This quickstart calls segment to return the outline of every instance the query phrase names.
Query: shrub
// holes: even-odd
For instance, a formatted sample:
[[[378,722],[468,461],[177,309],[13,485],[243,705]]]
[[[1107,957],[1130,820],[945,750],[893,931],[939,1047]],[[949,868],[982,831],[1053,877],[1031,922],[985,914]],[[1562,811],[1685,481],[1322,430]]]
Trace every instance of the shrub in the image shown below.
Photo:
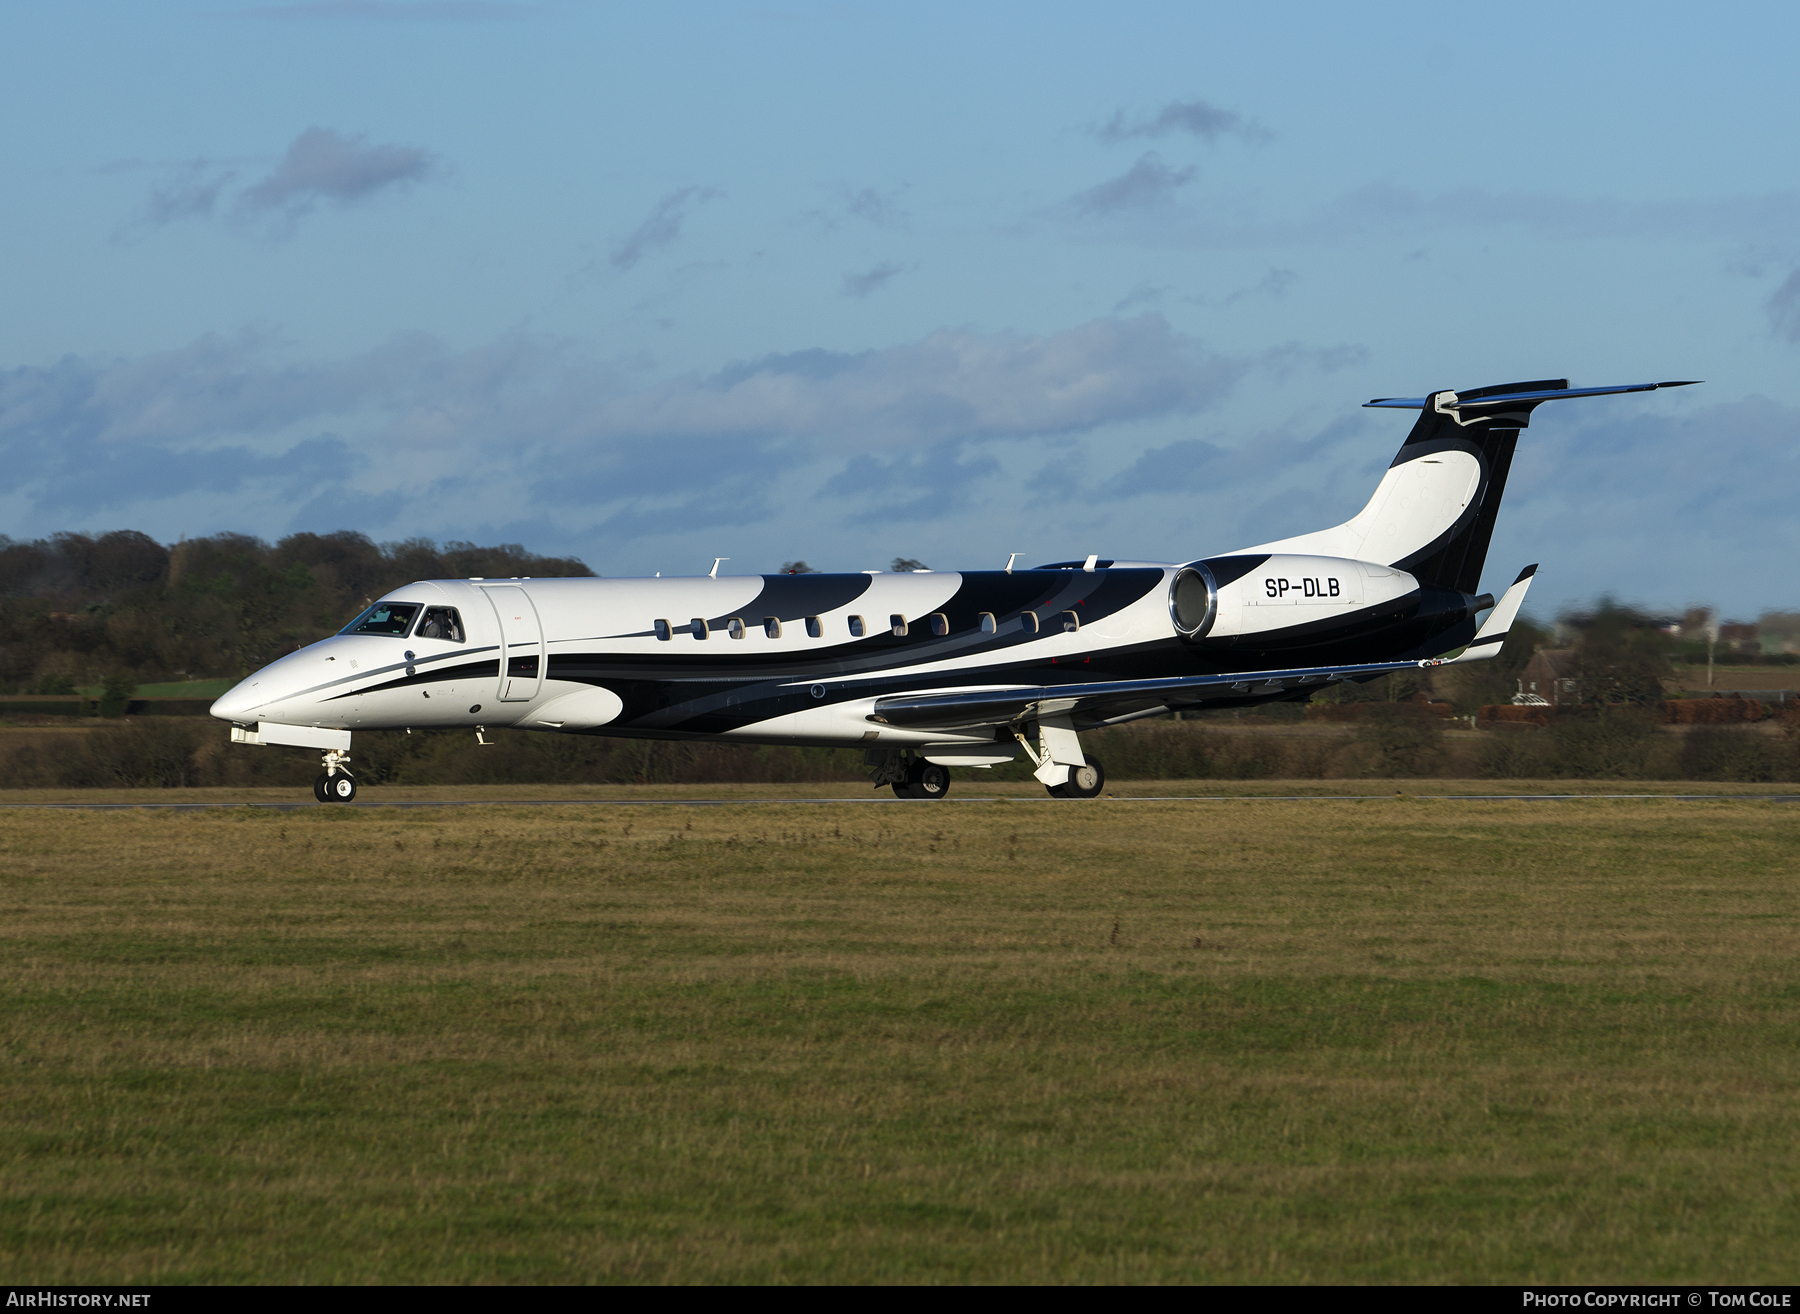
[[[1794,778],[1793,765],[1785,743],[1747,728],[1708,728],[1685,733],[1677,758],[1677,770],[1681,779],[1762,782]]]
[[[99,714],[104,717],[120,717],[127,712],[131,698],[136,692],[137,684],[130,676],[122,673],[115,673],[108,676],[104,683],[98,706]]]
[[[1588,779],[1623,778],[1651,778],[1650,769],[1656,732],[1650,715],[1617,709],[1602,712],[1558,717],[1548,731],[1555,751],[1555,774]]]
[[[1412,703],[1371,704],[1358,725],[1354,739],[1373,750],[1372,773],[1388,777],[1427,775],[1436,766],[1441,750],[1440,719],[1423,706]]]
[[[1482,777],[1496,779],[1518,779],[1542,777],[1549,774],[1550,746],[1548,736],[1538,733],[1534,728],[1510,727],[1496,733],[1479,747],[1476,755],[1478,771]]]

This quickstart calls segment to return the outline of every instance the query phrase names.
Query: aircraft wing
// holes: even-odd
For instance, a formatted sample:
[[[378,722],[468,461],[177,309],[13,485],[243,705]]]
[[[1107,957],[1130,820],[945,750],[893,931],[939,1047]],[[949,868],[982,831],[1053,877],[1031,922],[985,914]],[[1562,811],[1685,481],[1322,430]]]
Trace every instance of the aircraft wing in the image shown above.
[[[1160,679],[999,688],[977,691],[889,696],[878,700],[868,720],[897,726],[953,728],[1004,723],[1025,717],[1072,714],[1093,724],[1199,706],[1210,699],[1274,694],[1297,688],[1444,664],[1440,659],[1288,669]]]
[[[1537,567],[1528,567],[1501,599],[1468,647],[1453,656],[1419,660],[1321,666],[1158,679],[1001,688],[960,692],[908,694],[879,698],[868,720],[884,725],[949,729],[1002,724],[1029,717],[1070,715],[1090,727],[1174,710],[1196,708],[1213,699],[1268,695],[1405,670],[1427,669],[1456,662],[1486,659],[1498,654]]]

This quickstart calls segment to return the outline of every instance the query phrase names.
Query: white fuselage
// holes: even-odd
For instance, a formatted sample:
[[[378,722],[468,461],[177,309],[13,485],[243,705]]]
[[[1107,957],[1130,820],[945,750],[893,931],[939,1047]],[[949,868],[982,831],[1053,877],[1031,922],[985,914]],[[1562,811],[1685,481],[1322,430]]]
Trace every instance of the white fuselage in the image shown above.
[[[983,690],[1051,680],[1193,672],[1196,652],[1171,619],[1169,584],[1178,566],[1116,563],[1096,570],[624,579],[424,580],[390,592],[380,601],[414,609],[451,608],[460,622],[459,638],[425,637],[420,619],[404,634],[344,633],[311,645],[263,668],[218,701],[212,714],[239,724],[268,723],[347,730],[505,726],[538,730],[881,747],[994,742],[992,730],[907,729],[870,723],[875,700],[898,689]],[[1387,567],[1324,557],[1277,556],[1216,587],[1216,612],[1200,642],[1223,652],[1260,633],[1315,629],[1416,591],[1416,580]]]

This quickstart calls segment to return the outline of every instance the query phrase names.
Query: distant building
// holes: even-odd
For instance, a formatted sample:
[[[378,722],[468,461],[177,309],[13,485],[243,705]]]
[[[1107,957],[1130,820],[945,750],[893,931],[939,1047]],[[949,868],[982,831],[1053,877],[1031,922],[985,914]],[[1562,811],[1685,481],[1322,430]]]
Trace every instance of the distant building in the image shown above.
[[[1763,653],[1800,653],[1800,613],[1792,612],[1771,611],[1763,613],[1758,623],[1760,645]]]
[[[1572,649],[1542,649],[1537,652],[1525,666],[1518,679],[1518,690],[1513,703],[1558,706],[1579,704],[1579,683],[1572,675],[1574,653]]]
[[[1754,623],[1736,622],[1727,622],[1719,625],[1719,643],[1733,651],[1745,653],[1759,653],[1761,649],[1758,625]]]

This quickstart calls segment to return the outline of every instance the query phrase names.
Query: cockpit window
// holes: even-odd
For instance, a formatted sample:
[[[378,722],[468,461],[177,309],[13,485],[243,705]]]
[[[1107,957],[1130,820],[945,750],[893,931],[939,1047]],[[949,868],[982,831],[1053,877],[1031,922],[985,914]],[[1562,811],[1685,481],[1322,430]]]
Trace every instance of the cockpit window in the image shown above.
[[[465,642],[465,638],[458,611],[448,607],[426,607],[415,637],[423,639],[439,639],[457,643]]]
[[[405,637],[421,608],[415,604],[382,602],[374,605],[339,632],[343,634],[363,634],[396,637]]]

